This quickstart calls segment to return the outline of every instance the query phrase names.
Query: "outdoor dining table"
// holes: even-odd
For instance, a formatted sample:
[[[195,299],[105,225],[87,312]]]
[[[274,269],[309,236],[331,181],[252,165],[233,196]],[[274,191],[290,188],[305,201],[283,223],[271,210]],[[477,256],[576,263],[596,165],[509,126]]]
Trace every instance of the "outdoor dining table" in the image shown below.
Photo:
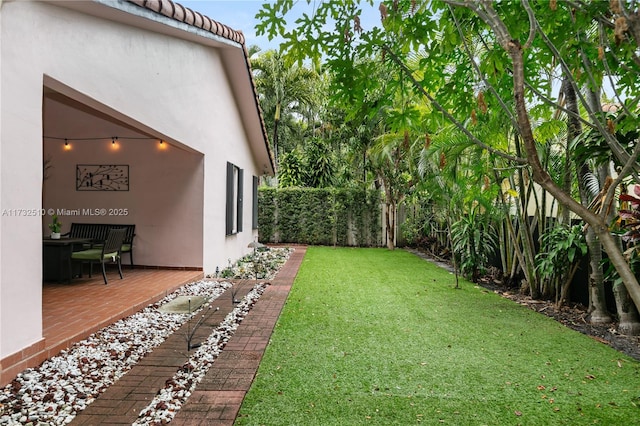
[[[73,251],[82,250],[84,245],[92,242],[92,240],[87,238],[68,238],[52,239],[49,237],[43,237],[43,281],[48,282],[56,282],[60,283],[65,280],[70,284],[72,277],[80,274],[80,264],[72,264],[71,259],[71,255]]]

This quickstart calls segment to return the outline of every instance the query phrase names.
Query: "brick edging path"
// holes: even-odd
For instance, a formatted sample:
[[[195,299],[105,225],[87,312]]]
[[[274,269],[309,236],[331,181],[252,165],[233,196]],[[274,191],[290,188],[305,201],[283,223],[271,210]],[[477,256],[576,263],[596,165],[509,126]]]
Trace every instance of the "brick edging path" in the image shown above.
[[[171,425],[233,425],[245,395],[249,389],[257,371],[261,359],[306,252],[306,247],[296,246],[294,251],[240,325],[202,380],[173,419]],[[187,350],[186,323],[150,353],[74,418],[71,425],[131,425],[156,394],[187,360],[191,354]],[[197,330],[192,341],[196,343],[204,341],[212,331],[235,306],[230,297],[231,292],[228,290],[211,304],[220,309],[211,314]],[[256,282],[252,280],[242,280],[234,284],[237,299],[244,297],[253,287]]]

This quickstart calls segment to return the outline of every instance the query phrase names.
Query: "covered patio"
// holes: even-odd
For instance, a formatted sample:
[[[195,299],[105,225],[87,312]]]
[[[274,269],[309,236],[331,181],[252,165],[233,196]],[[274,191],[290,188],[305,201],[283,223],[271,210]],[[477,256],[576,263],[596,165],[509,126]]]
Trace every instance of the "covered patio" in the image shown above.
[[[149,269],[138,268],[131,269],[125,267],[123,271],[124,279],[120,280],[115,269],[108,270],[109,281],[108,285],[104,285],[101,274],[94,274],[92,278],[73,279],[71,283],[46,283],[42,284],[43,345],[34,348],[29,357],[17,363],[8,371],[3,371],[3,377],[10,379],[30,365],[38,364],[46,359],[56,355],[62,350],[102,328],[138,311],[184,285],[202,278],[204,272],[195,270]]]
[[[138,311],[185,284],[202,278],[202,271],[154,269],[129,269],[125,267],[123,271],[124,279],[120,280],[115,269],[108,269],[109,283],[105,286],[100,274],[94,274],[92,278],[76,278],[69,284],[43,283],[43,334],[47,348],[52,355],[98,330],[120,319]]]
[[[172,2],[82,1],[74,2],[4,2],[1,7],[3,48],[2,53],[2,160],[0,178],[2,214],[0,260],[0,384],[6,384],[25,368],[33,367],[101,327],[131,313],[181,285],[213,271],[250,252],[248,244],[256,239],[257,187],[259,176],[274,174],[273,165],[242,34],[210,19],[195,21],[193,12],[180,8],[181,15],[167,14]],[[66,281],[67,275],[44,274],[43,241],[50,236],[54,213],[62,223],[59,234],[69,233],[72,224],[135,225],[134,255],[135,269],[126,268],[123,282],[112,275],[106,287],[98,274],[91,282],[73,279],[69,284],[43,284],[44,279]],[[66,257],[59,255],[59,264],[66,264]],[[24,31],[26,22],[34,31]]]

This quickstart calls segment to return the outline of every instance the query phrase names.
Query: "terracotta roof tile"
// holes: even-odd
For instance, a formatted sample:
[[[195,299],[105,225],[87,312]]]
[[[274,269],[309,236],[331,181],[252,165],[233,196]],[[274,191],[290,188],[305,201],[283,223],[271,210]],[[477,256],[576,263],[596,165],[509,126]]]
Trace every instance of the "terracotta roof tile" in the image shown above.
[[[241,31],[236,31],[229,27],[199,13],[170,0],[128,0],[129,2],[161,14],[168,17],[195,27],[211,32],[216,35],[226,38],[232,41],[244,44],[245,40],[244,36]]]
[[[210,32],[213,25],[213,21],[209,18],[205,16],[204,17],[203,29]]]
[[[194,14],[194,12],[190,9],[187,8],[184,20],[184,22],[190,25],[193,25],[195,21]]]
[[[150,0],[142,2],[144,3],[143,7],[145,7],[156,12],[161,13],[162,13],[162,5],[161,1],[155,0]]]
[[[196,17],[194,24],[195,26],[200,28],[204,28],[204,22],[203,15],[200,15],[202,14],[196,12],[195,15],[195,19]]]
[[[174,15],[174,19],[178,20],[179,21],[183,21],[186,13],[185,7],[179,4],[175,4]]]

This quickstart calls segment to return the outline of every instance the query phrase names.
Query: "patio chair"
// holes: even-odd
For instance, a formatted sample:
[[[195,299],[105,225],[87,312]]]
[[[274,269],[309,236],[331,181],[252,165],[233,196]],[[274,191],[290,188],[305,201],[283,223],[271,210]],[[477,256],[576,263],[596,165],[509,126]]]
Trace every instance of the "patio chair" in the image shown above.
[[[121,255],[122,245],[126,232],[126,228],[110,228],[105,241],[100,248],[94,248],[73,252],[71,256],[72,261],[85,263],[89,263],[90,267],[89,277],[92,277],[92,271],[93,263],[100,263],[102,267],[102,273],[105,285],[107,284],[107,280],[105,268],[105,263],[110,262],[117,263],[120,278],[123,279],[121,264]]]

